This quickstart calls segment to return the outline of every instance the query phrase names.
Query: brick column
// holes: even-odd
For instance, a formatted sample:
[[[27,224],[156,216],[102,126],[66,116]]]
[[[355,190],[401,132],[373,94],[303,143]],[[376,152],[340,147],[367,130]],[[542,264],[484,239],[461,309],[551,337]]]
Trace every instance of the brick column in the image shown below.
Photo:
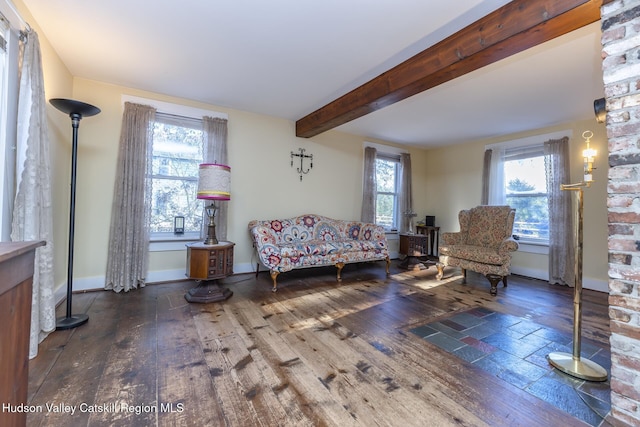
[[[609,265],[609,313],[610,317],[612,366],[611,373],[612,424],[622,426],[640,426],[640,17],[640,0],[617,0],[602,6],[603,78],[607,103],[607,128],[609,159],[608,189]]]

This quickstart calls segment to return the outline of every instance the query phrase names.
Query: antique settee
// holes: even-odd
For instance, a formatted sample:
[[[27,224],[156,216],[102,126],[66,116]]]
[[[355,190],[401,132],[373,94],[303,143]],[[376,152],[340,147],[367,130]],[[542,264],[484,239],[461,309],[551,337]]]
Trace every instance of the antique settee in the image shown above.
[[[277,277],[280,273],[300,268],[333,265],[337,268],[337,280],[341,282],[341,271],[345,264],[369,261],[386,260],[386,271],[388,275],[390,262],[387,242],[384,229],[378,225],[356,221],[338,220],[314,214],[307,214],[287,219],[261,220],[252,220],[248,226],[260,262],[268,268],[273,282],[273,292],[277,290]]]
[[[507,287],[507,277],[510,273],[512,253],[518,249],[518,243],[512,238],[512,233],[515,215],[515,210],[508,206],[487,206],[483,205],[459,212],[460,231],[442,233],[439,246],[439,261],[436,265],[438,272],[436,276],[438,280],[442,279],[444,266],[456,266],[461,268],[465,281],[466,279],[466,270],[474,271],[486,276],[491,285],[490,292],[493,296],[497,294],[497,285],[501,279]]]

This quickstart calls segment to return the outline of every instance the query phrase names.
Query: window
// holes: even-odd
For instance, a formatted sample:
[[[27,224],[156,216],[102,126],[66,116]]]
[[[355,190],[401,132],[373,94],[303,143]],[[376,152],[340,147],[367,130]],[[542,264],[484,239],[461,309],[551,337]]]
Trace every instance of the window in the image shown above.
[[[157,238],[163,235],[173,234],[174,216],[184,216],[184,231],[186,235],[190,233],[199,235],[201,229],[203,208],[201,201],[197,200],[198,168],[203,161],[203,139],[202,120],[165,114],[157,112],[153,131],[151,201],[152,206],[150,230],[153,236]]]
[[[10,28],[8,20],[0,13],[0,241],[9,241],[10,239],[15,183],[15,146],[17,122],[18,89],[19,85],[18,74],[18,37],[18,33]]]
[[[543,143],[537,145],[505,149],[503,158],[504,176],[504,191],[506,203],[516,209],[516,213],[513,234],[518,236],[523,241],[547,243],[549,238],[549,222],[548,199],[545,169],[545,160]]]
[[[383,226],[387,230],[397,230],[399,225],[398,211],[399,179],[400,160],[399,156],[387,155],[378,153],[376,160],[376,224]]]

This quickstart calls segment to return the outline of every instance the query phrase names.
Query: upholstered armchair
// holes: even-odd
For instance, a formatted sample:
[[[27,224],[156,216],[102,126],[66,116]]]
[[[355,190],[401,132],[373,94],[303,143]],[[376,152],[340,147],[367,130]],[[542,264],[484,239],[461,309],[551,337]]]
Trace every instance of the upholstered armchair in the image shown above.
[[[512,253],[518,249],[518,243],[513,239],[512,234],[515,215],[515,210],[508,206],[486,206],[482,205],[468,210],[461,210],[459,214],[460,232],[442,232],[439,248],[439,261],[436,265],[438,272],[436,278],[442,280],[444,266],[456,266],[461,268],[465,282],[466,280],[466,270],[474,271],[486,276],[491,285],[490,294],[497,295],[497,285],[501,280],[506,288],[507,284],[507,277],[510,273],[510,268]]]

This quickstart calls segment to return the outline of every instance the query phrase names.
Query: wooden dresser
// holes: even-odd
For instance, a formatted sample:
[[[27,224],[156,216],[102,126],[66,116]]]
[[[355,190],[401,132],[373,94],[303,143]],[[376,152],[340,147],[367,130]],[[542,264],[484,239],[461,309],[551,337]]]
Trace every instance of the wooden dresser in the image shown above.
[[[31,311],[32,299],[32,283],[34,268],[35,251],[38,246],[43,246],[46,242],[1,242],[0,247],[0,326],[0,350],[0,405],[11,405],[8,410],[0,410],[0,426],[26,426],[26,412],[10,408],[27,404],[29,351]]]

